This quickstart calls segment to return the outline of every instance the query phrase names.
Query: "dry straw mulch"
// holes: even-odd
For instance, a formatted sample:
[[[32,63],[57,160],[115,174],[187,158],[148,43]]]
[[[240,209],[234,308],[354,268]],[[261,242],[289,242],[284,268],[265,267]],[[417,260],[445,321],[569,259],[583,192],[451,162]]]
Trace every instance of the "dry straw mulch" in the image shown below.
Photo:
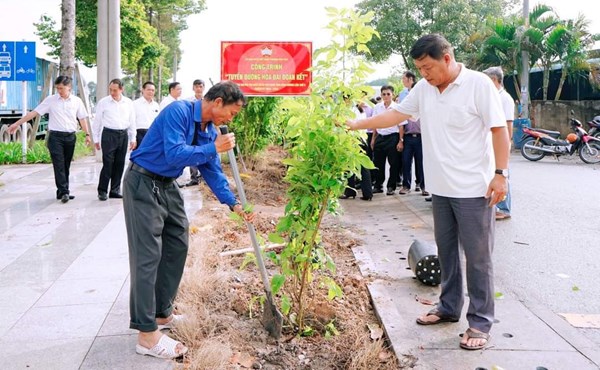
[[[191,220],[191,241],[187,265],[177,302],[177,310],[187,316],[187,321],[172,332],[191,349],[179,367],[189,369],[370,369],[399,369],[398,361],[386,344],[383,336],[379,337],[372,329],[378,323],[371,304],[365,281],[361,275],[351,250],[358,242],[347,229],[331,216],[327,218],[322,232],[323,243],[335,262],[337,270],[334,278],[344,291],[344,298],[328,302],[324,292],[315,288],[313,304],[310,311],[311,322],[317,330],[332,320],[340,334],[328,339],[321,335],[301,338],[286,331],[278,343],[267,335],[260,321],[262,314],[258,299],[264,293],[258,270],[251,264],[240,271],[244,255],[220,257],[220,252],[251,247],[250,240],[246,228],[229,219],[229,210],[218,203],[206,187],[201,187],[204,197],[203,209]],[[280,163],[286,154],[280,148],[272,147],[256,160],[243,179],[248,201],[254,205],[259,218],[255,224],[257,232],[266,239],[268,233],[273,231],[285,205],[285,185],[282,180],[286,168]],[[266,262],[271,274],[276,273],[276,267]]]

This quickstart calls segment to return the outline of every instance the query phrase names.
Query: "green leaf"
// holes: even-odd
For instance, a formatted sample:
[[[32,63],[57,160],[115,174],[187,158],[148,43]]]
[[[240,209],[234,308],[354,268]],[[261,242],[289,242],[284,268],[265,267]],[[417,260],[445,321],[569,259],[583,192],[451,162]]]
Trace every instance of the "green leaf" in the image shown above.
[[[289,313],[292,307],[291,302],[288,296],[284,294],[281,299],[281,310],[282,314],[287,316]]]
[[[495,299],[503,299],[504,297],[503,293],[499,292],[496,292],[495,295]]]
[[[572,289],[572,291],[578,291],[581,289],[577,286],[573,286]]]
[[[278,233],[273,232],[268,234],[268,240],[272,243],[279,244],[283,244],[285,241],[285,239]]]
[[[276,295],[284,284],[285,282],[286,277],[285,276],[280,274],[277,274],[272,277],[271,284],[271,288],[273,295]]]

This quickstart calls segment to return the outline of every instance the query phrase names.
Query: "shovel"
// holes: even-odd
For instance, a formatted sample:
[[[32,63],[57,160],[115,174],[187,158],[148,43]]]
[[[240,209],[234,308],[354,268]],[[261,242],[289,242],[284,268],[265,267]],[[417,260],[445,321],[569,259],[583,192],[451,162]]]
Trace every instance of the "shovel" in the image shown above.
[[[263,315],[263,325],[270,335],[276,339],[280,338],[282,332],[283,316],[278,310],[273,300],[270,282],[268,278],[261,251],[258,242],[255,229],[252,223],[246,222],[250,235],[253,247],[260,273],[263,282],[266,295],[266,300]],[[228,155],[233,175],[238,191],[239,197],[243,207],[246,207],[247,202],[245,193],[237,165],[234,150],[230,148]],[[223,125],[219,127],[222,134],[228,134],[228,127]]]

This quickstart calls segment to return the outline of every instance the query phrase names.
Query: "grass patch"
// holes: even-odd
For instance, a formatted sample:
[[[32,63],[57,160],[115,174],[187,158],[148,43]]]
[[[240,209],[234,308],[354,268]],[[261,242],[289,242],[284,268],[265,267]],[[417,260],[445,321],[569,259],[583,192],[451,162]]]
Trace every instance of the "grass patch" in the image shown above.
[[[22,164],[22,144],[19,142],[12,142],[10,143],[0,143],[0,164]],[[26,163],[30,164],[41,163],[51,163],[50,154],[46,146],[45,140],[36,140],[33,147],[27,150],[26,159]],[[77,140],[74,155],[74,159],[91,155],[93,152],[91,146],[85,146],[85,135],[82,131],[77,133]]]

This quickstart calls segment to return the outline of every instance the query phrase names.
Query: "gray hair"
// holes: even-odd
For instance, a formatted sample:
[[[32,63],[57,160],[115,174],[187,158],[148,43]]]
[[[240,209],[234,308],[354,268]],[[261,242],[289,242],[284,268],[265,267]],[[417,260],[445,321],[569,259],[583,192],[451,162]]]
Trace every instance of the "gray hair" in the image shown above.
[[[483,71],[484,75],[485,74],[489,77],[498,81],[502,86],[503,82],[503,77],[504,77],[503,73],[502,68],[498,66],[493,66],[495,67],[490,67]]]

